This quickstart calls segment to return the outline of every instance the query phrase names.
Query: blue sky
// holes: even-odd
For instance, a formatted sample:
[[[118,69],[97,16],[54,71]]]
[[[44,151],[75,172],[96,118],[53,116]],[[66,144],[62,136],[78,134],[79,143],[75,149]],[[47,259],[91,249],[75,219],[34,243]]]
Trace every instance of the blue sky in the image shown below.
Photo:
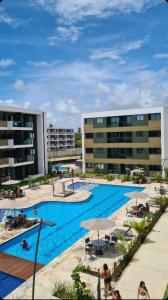
[[[0,4],[0,104],[47,110],[47,121],[57,126],[70,127],[80,127],[80,114],[84,112],[109,110],[133,107],[142,107],[162,105],[168,105],[168,42],[167,27],[168,5],[164,0],[28,0],[3,0]]]

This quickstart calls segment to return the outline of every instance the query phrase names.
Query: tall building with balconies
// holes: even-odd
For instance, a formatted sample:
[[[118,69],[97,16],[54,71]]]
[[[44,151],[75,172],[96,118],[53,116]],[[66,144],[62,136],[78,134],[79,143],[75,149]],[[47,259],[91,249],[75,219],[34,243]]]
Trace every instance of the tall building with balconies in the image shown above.
[[[75,136],[74,131],[73,129],[59,128],[55,128],[51,126],[47,128],[47,148],[48,152],[54,152],[71,150],[75,148]]]
[[[105,173],[113,173],[120,174],[125,173],[128,169],[132,170],[138,167],[143,167],[148,174],[161,171],[164,162],[164,167],[168,166],[168,139],[167,135],[168,125],[168,107],[156,107],[154,108],[148,108],[124,110],[90,113],[86,113],[82,115],[82,127],[83,171],[92,171],[97,165]]]
[[[20,180],[24,179],[31,175],[44,175],[47,171],[47,154],[46,141],[45,118],[45,113],[40,111],[36,111],[13,107],[8,107],[0,106],[0,182],[5,181],[5,179]]]

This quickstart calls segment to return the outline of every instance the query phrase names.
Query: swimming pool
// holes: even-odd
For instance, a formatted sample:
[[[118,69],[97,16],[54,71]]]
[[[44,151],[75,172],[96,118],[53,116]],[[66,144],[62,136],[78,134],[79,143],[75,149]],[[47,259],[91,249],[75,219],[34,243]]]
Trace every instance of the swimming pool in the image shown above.
[[[15,289],[25,281],[21,279],[8,274],[3,272],[0,272],[0,299],[1,299],[7,295]]]
[[[108,217],[122,206],[127,203],[130,199],[123,195],[126,193],[133,191],[142,191],[143,187],[137,187],[113,185],[103,184],[94,186],[84,183],[83,188],[91,189],[92,196],[86,201],[76,203],[58,202],[47,202],[36,205],[38,213],[37,216],[56,223],[56,226],[50,227],[43,225],[42,227],[38,257],[37,262],[43,264],[47,264],[87,233],[88,231],[80,227],[80,222],[95,217]],[[34,261],[35,245],[37,237],[38,226],[5,243],[0,246],[0,251],[23,258]],[[20,247],[20,244],[23,239],[27,240],[30,247],[28,251],[24,250]],[[33,213],[34,209],[33,207],[24,210],[28,217],[34,217]]]

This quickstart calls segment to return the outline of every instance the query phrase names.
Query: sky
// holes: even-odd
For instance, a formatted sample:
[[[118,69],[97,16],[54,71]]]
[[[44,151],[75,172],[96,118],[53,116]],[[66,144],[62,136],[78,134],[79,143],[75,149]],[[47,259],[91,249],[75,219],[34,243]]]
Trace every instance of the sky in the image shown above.
[[[80,118],[81,114],[87,112],[142,107],[150,107],[164,105],[168,105],[168,36],[167,32],[168,4],[163,0],[23,0],[3,0],[0,4],[0,105],[18,106],[31,109],[39,109],[47,112],[47,122],[59,127],[80,127],[81,123]]]

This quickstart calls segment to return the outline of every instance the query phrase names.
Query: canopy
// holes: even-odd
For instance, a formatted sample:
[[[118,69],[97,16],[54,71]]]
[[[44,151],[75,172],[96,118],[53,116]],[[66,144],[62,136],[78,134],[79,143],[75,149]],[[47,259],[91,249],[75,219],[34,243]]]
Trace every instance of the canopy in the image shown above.
[[[115,222],[112,220],[110,220],[102,218],[96,218],[88,220],[87,220],[80,223],[80,226],[86,228],[84,229],[93,230],[105,230],[107,229],[115,226]]]
[[[135,169],[130,171],[131,175],[133,175],[135,173],[144,173],[144,169],[137,168]]]
[[[86,229],[91,230],[97,230],[98,234],[98,242],[99,240],[99,230],[104,230],[108,229],[112,227],[115,227],[116,225],[114,220],[110,220],[102,218],[95,218],[93,219],[87,220],[80,223],[80,226]]]
[[[137,199],[144,199],[148,198],[148,195],[146,193],[142,192],[128,192],[130,193],[125,193],[126,198],[127,197],[136,199],[136,206],[137,204]]]
[[[9,180],[7,181],[2,183],[2,185],[11,185],[20,183],[20,180]]]

